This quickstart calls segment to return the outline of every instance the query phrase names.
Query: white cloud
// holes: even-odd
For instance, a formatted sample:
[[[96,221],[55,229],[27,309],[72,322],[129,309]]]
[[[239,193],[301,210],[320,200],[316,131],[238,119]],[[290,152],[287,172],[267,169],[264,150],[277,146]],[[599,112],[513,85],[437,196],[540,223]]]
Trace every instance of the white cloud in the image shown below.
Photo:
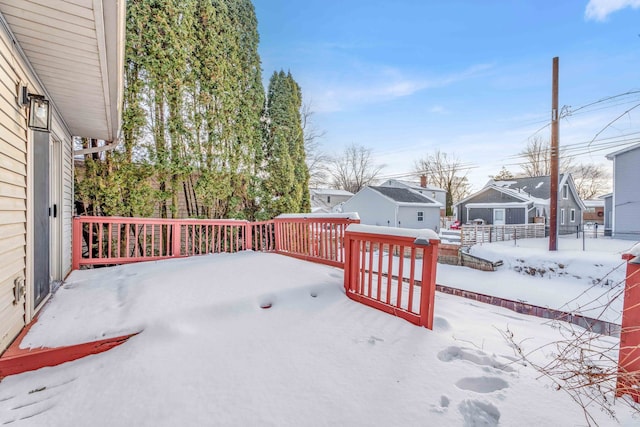
[[[434,105],[427,111],[431,113],[442,114],[447,113],[447,111],[443,106],[439,105]]]
[[[634,9],[640,8],[640,0],[590,0],[585,11],[585,16],[587,20],[604,21],[612,13],[625,8],[630,7]]]
[[[324,112],[342,111],[356,105],[371,104],[388,101],[397,98],[409,96],[426,89],[445,86],[473,77],[493,67],[488,64],[478,64],[459,72],[435,78],[408,77],[398,70],[391,68],[381,68],[360,74],[358,81],[344,82],[316,91],[311,89],[314,93],[315,111]]]

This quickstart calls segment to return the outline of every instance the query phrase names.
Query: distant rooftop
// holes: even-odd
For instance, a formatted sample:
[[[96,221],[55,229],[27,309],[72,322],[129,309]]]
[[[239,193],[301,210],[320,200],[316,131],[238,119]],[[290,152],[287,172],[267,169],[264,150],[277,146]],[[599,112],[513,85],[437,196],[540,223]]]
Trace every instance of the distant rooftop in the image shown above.
[[[393,187],[379,186],[370,186],[370,188],[388,197],[397,202],[402,203],[431,204],[438,204],[438,203],[422,194],[410,190],[406,188]]]

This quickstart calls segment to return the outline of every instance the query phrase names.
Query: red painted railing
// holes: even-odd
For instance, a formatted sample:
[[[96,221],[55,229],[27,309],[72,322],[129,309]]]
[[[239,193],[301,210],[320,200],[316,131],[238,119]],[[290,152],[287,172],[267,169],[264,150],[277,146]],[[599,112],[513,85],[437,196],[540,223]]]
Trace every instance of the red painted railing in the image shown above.
[[[73,269],[79,269],[83,266],[94,265],[113,265],[214,253],[235,252],[244,250],[271,251],[307,260],[340,267],[344,264],[343,242],[346,225],[360,221],[352,215],[283,215],[272,221],[252,222],[237,220],[171,219],[81,216],[74,218],[73,241]]]
[[[432,329],[434,308],[436,268],[439,240],[436,234],[428,230],[412,230],[360,225],[350,225],[345,234],[346,260],[344,267],[344,284],[346,293],[349,298],[402,318],[414,324]]]
[[[276,252],[294,257],[337,267],[343,267],[345,258],[344,249],[344,241],[345,231],[348,225],[359,223],[359,219],[352,214],[320,215],[288,214],[279,216],[274,219],[275,229]]]
[[[252,247],[250,222],[246,221],[231,220],[167,219],[111,217],[94,217],[84,216],[74,218],[73,241],[73,269],[78,269],[84,265],[112,265],[222,252],[235,252]],[[260,242],[256,242],[257,249]]]
[[[635,402],[640,402],[640,244],[636,244],[629,253],[622,256],[627,262],[626,279],[624,297],[624,303],[621,327],[616,395],[629,394]]]

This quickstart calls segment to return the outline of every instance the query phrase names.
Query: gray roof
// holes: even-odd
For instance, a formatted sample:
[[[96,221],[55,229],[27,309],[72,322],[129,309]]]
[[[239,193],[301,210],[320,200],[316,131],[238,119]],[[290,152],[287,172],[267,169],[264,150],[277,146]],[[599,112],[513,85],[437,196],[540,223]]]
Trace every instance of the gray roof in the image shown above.
[[[436,202],[429,198],[419,193],[417,193],[406,188],[391,187],[375,186],[370,186],[370,188],[397,202],[402,203],[436,204]]]
[[[503,181],[496,181],[494,184],[499,187],[503,187],[515,190],[520,190],[536,198],[543,199],[549,199],[550,191],[550,175],[545,176],[517,178]],[[559,182],[562,182],[564,175],[560,173],[559,178]]]

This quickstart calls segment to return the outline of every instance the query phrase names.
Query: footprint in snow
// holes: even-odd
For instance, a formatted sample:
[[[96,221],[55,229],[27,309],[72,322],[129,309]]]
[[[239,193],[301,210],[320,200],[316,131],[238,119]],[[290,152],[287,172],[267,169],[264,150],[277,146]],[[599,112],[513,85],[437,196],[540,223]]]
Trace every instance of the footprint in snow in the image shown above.
[[[433,325],[433,329],[436,331],[441,331],[443,332],[451,330],[451,326],[447,319],[442,317],[435,316],[434,319]]]
[[[494,427],[498,426],[501,414],[498,408],[491,403],[468,399],[460,403],[458,407],[459,411],[462,414],[464,421],[463,427]]]
[[[489,393],[506,388],[510,385],[504,380],[500,378],[482,376],[484,377],[468,377],[460,379],[455,385],[462,390],[468,390],[480,393]]]
[[[507,372],[512,372],[515,370],[510,366],[500,362],[493,356],[490,356],[481,351],[457,346],[450,346],[439,352],[437,356],[442,362],[449,362],[455,360],[465,360],[481,366],[486,366]]]
[[[438,413],[442,413],[446,412],[450,404],[450,399],[445,395],[440,396],[440,401],[438,405],[432,404],[431,407],[431,412]]]

